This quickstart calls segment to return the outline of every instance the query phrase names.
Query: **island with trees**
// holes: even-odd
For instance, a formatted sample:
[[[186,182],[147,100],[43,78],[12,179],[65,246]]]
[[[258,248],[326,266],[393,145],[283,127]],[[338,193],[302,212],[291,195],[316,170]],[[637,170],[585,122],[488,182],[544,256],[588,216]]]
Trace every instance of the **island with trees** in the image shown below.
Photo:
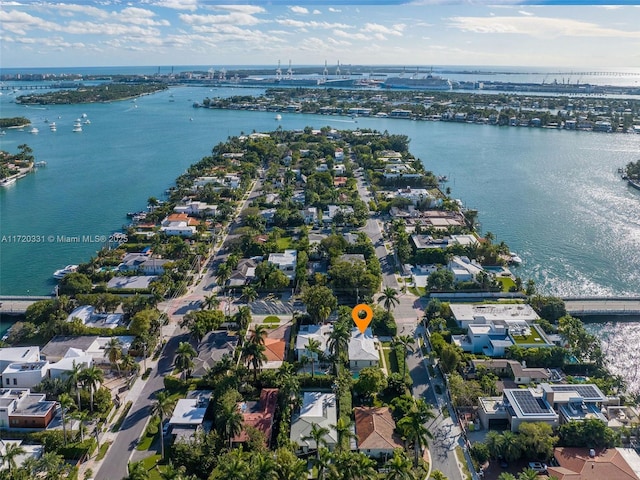
[[[16,98],[16,103],[31,105],[74,104],[108,102],[124,100],[154,93],[164,90],[168,88],[167,84],[155,83],[106,83],[101,85],[91,86],[83,86],[76,89],[62,89],[50,92],[39,94],[22,95]]]

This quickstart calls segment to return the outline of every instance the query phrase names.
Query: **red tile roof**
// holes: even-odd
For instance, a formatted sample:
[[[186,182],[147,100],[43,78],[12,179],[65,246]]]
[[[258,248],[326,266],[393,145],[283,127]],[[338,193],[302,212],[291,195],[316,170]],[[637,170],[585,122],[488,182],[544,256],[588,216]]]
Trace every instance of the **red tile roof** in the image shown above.
[[[548,467],[548,476],[556,476],[558,480],[640,480],[618,449],[595,450],[595,457],[590,457],[588,448],[579,448],[557,447],[554,452],[555,459],[560,463],[558,467]]]
[[[265,339],[265,356],[267,357],[267,361],[284,361],[285,357],[286,347],[289,339],[291,327],[288,323],[270,331]]]
[[[278,389],[262,389],[257,409],[253,409],[242,413],[244,426],[242,432],[233,438],[233,443],[241,443],[246,442],[249,438],[246,430],[246,426],[251,426],[259,430],[265,435],[266,441],[268,446],[270,442],[273,424],[274,416],[277,405]]]
[[[399,435],[395,431],[395,423],[388,407],[358,407],[354,409],[355,423],[355,429],[358,442],[358,448],[360,451],[369,449],[374,450],[392,450],[396,448],[405,448]]]

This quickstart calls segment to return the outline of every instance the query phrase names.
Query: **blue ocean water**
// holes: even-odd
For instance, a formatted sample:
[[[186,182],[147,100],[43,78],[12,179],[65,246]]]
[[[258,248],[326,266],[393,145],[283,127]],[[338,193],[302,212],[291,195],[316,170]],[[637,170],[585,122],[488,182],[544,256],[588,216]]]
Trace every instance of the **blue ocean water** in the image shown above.
[[[491,231],[525,260],[515,272],[525,279],[533,278],[542,292],[559,295],[640,295],[640,193],[621,181],[616,169],[640,158],[640,135],[609,134],[388,119],[284,114],[278,123],[272,113],[195,109],[191,105],[207,97],[262,93],[260,89],[181,87],[132,101],[70,106],[28,107],[13,104],[14,93],[5,91],[0,98],[0,116],[27,116],[40,131],[35,135],[13,129],[0,138],[0,149],[15,152],[23,142],[32,147],[37,160],[46,161],[47,166],[0,191],[0,238],[21,235],[37,235],[54,240],[37,243],[0,242],[0,295],[49,294],[54,286],[53,271],[67,264],[87,261],[102,245],[96,241],[69,243],[58,239],[65,236],[96,237],[118,231],[127,221],[126,212],[143,209],[151,195],[160,198],[176,177],[227,137],[245,132],[329,126],[339,129],[371,128],[410,136],[410,150],[431,170],[450,179],[446,185],[467,207],[478,209],[482,232]],[[631,375],[628,363],[638,342],[629,342],[629,329],[637,331],[635,324],[612,324],[605,327],[608,357],[617,372]],[[75,119],[92,122],[83,126],[83,133],[71,132]],[[634,374],[629,380],[635,390],[640,390],[640,383]],[[57,132],[50,132],[49,123],[56,122]]]

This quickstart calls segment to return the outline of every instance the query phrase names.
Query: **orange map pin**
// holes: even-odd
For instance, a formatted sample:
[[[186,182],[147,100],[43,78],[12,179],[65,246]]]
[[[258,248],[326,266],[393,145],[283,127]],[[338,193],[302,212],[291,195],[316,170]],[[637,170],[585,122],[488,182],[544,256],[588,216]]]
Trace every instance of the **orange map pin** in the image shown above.
[[[363,335],[370,324],[373,317],[373,313],[371,307],[365,304],[358,304],[353,308],[352,313],[352,318],[357,327]],[[364,313],[364,317],[360,317],[362,313]]]

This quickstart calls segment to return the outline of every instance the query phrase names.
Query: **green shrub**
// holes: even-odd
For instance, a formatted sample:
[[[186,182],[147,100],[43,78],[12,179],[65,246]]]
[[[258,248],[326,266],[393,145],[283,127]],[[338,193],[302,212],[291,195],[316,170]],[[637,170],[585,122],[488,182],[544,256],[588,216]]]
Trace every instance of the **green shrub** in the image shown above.
[[[279,323],[280,321],[280,320],[277,316],[271,315],[269,316],[267,316],[263,321],[263,323]]]

